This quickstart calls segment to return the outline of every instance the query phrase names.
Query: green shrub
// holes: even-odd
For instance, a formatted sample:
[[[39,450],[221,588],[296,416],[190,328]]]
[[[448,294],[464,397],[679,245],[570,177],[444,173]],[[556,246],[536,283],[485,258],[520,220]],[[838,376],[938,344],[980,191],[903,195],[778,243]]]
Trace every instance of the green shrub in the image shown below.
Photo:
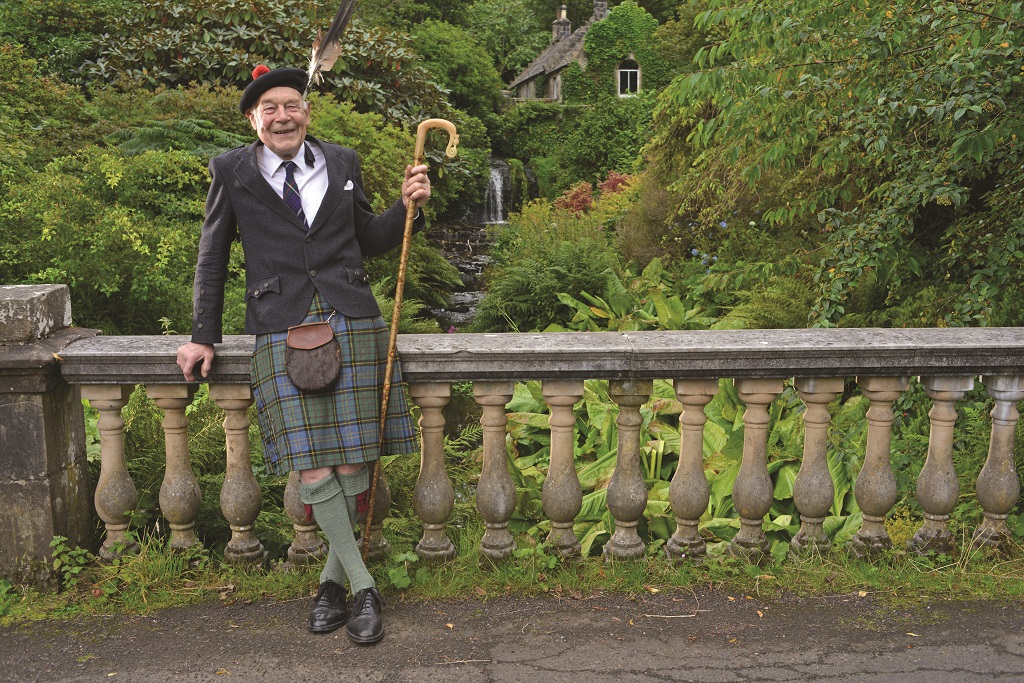
[[[568,293],[577,297],[584,291],[602,291],[610,269],[618,265],[618,260],[599,215],[576,214],[570,211],[557,211],[546,201],[536,201],[525,206],[520,214],[513,214],[506,225],[498,229],[492,252],[494,264],[488,276],[487,290],[474,321],[474,329],[489,331],[523,331],[544,329],[550,324],[567,320],[572,311],[559,300],[559,294]]]
[[[80,145],[80,130],[88,121],[84,99],[78,89],[61,82],[54,77],[42,75],[39,63],[27,56],[23,47],[0,42],[0,73],[4,73],[4,84],[0,91],[0,157],[4,160],[0,167],[0,182],[13,179],[16,169],[38,170],[54,157],[69,154]]]
[[[189,330],[191,317],[191,288],[207,181],[206,161],[184,152],[149,152],[131,158],[114,151],[90,147],[75,155],[61,158],[21,183],[9,187],[7,201],[0,210],[0,262],[8,283],[64,283],[70,287],[76,324],[101,328],[106,333],[160,334],[164,317],[176,331]]]

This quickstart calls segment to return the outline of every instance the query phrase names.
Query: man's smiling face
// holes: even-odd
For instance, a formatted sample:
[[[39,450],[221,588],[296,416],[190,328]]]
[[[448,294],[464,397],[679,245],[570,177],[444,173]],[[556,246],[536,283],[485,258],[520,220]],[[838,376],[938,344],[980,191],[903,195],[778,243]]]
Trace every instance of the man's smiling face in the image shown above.
[[[266,91],[247,115],[253,128],[266,147],[283,159],[288,160],[295,157],[303,145],[309,118],[309,103],[303,102],[300,92],[285,86],[277,86]]]

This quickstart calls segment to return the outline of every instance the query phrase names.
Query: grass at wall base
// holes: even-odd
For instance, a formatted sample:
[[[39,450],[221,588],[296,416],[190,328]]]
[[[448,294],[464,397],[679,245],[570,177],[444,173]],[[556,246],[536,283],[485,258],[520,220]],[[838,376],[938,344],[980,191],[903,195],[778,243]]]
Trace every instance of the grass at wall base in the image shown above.
[[[614,465],[615,415],[607,400],[607,383],[589,381],[578,411],[593,427],[578,442],[577,461],[586,499],[575,529],[588,555],[583,561],[562,561],[543,544],[548,528],[538,499],[549,454],[544,445],[539,384],[519,384],[510,407],[509,454],[520,503],[511,522],[518,548],[513,559],[484,569],[477,548],[484,529],[475,507],[474,487],[480,472],[480,427],[472,422],[446,439],[448,471],[456,487],[456,504],[447,529],[460,552],[453,561],[437,567],[424,566],[412,552],[421,532],[410,500],[420,461],[416,455],[395,456],[384,464],[394,497],[391,515],[383,523],[393,554],[370,569],[386,593],[396,600],[481,599],[502,595],[587,595],[712,587],[770,598],[782,595],[866,595],[892,604],[945,599],[1017,600],[1024,597],[1024,553],[1019,545],[1022,519],[1015,514],[1009,521],[1016,534],[1014,547],[1002,553],[970,549],[970,534],[981,520],[971,483],[980,467],[989,427],[982,395],[970,395],[960,406],[977,424],[957,440],[956,459],[963,494],[950,524],[959,542],[955,556],[920,557],[903,549],[922,521],[911,491],[927,447],[927,420],[916,400],[923,392],[915,388],[898,404],[893,453],[902,497],[886,522],[894,550],[873,562],[851,559],[842,547],[860,525],[850,487],[860,462],[848,463],[863,438],[864,407],[856,397],[834,404],[830,463],[847,519],[832,524],[834,550],[823,555],[797,556],[788,546],[798,526],[789,488],[799,466],[792,454],[802,448],[801,404],[785,392],[773,406],[768,449],[776,499],[765,526],[774,551],[762,566],[728,556],[727,543],[735,529],[728,492],[715,491],[702,530],[710,551],[701,563],[670,563],[662,546],[675,527],[666,500],[678,446],[671,432],[679,417],[667,382],[657,383],[652,401],[644,408],[643,463],[651,498],[640,529],[649,554],[643,562],[608,564],[601,559],[601,549],[614,526],[602,501]],[[125,409],[129,467],[140,493],[140,507],[133,519],[141,551],[105,565],[85,551],[54,540],[55,572],[63,590],[46,593],[0,580],[0,623],[83,614],[144,613],[164,607],[200,603],[303,598],[316,588],[319,568],[287,568],[281,563],[291,537],[291,523],[282,510],[285,479],[263,473],[258,439],[254,431],[253,465],[264,492],[264,506],[256,528],[272,559],[263,567],[228,566],[222,558],[229,532],[218,507],[223,461],[222,414],[202,391],[189,412],[194,465],[204,493],[199,525],[205,547],[182,553],[165,552],[166,532],[154,503],[162,476],[163,454],[158,411],[140,390]],[[741,409],[730,383],[724,383],[708,410],[708,466],[729,482],[735,443],[742,443],[742,427],[731,430]],[[94,418],[89,420],[91,461],[98,458]]]
[[[873,604],[895,607],[952,599],[1010,601],[1024,600],[1024,554],[1019,546],[1006,555],[967,550],[969,537],[965,529],[957,529],[962,549],[956,556],[921,557],[900,550],[874,562],[852,559],[841,549],[758,566],[727,555],[723,542],[710,548],[709,557],[700,563],[670,563],[659,546],[642,561],[609,563],[596,556],[579,561],[563,561],[529,535],[518,535],[516,557],[483,570],[476,548],[483,526],[451,530],[460,553],[453,561],[437,566],[421,566],[408,543],[397,543],[391,558],[370,567],[388,601],[487,600],[502,596],[554,596],[579,599],[609,593],[634,594],[712,589],[770,600],[786,596],[871,598]],[[157,538],[143,537],[140,553],[109,564],[88,563],[77,575],[77,582],[61,591],[42,593],[0,580],[0,626],[10,626],[24,621],[115,614],[146,614],[163,608],[217,602],[225,603],[311,598],[318,582],[319,568],[285,569],[279,562],[259,568],[228,566],[210,551],[166,552]]]

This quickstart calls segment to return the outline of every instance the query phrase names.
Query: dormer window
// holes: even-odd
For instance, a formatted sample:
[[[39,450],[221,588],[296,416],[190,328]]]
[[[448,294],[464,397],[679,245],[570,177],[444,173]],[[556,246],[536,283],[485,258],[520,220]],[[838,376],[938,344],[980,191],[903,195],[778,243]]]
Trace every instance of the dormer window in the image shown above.
[[[620,63],[617,70],[618,92],[618,97],[630,97],[634,96],[640,92],[640,71],[638,63],[632,59],[627,59]]]

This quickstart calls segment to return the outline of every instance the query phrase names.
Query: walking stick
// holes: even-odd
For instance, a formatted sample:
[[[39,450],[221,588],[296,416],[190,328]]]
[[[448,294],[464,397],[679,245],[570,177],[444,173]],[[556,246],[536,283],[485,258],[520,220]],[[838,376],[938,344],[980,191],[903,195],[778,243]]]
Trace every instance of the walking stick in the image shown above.
[[[397,337],[413,224],[417,209],[414,202],[410,200],[407,210],[391,324],[388,351],[379,422],[380,447],[383,448],[388,406],[392,383],[392,375],[397,351]],[[447,156],[454,157],[457,153],[458,137],[455,124],[443,119],[428,119],[419,124],[417,131],[413,166],[421,165],[425,162],[424,151],[427,132],[433,128],[442,128],[450,133],[446,152]],[[363,535],[362,554],[364,562],[368,560],[371,533],[380,469],[380,459],[374,466],[370,489],[366,519]]]

